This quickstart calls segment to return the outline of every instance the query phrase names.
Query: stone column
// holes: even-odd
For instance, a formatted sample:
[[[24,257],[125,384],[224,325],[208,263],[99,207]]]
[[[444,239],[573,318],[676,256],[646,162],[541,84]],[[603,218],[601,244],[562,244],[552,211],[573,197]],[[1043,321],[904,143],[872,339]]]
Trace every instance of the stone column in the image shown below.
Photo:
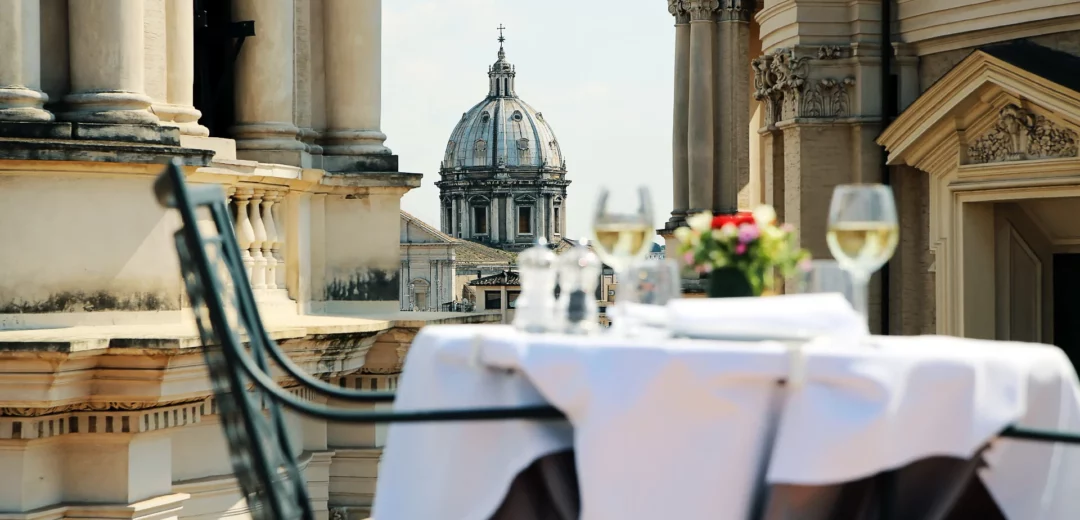
[[[235,66],[235,108],[237,125],[233,129],[237,150],[253,150],[263,152],[285,151],[294,153],[305,149],[304,144],[298,140],[299,131],[293,120],[294,108],[293,29],[294,13],[292,0],[235,0],[233,4],[233,20],[254,20],[257,35],[246,40]],[[263,153],[250,157],[257,160],[266,159],[275,160]]]
[[[458,197],[451,195],[451,209],[448,233],[451,237],[458,238]]]
[[[209,135],[208,129],[198,123],[202,113],[194,107],[194,0],[166,0],[166,26],[168,79],[167,84],[167,109],[171,117],[169,123],[179,128],[180,132],[185,135],[205,137]]]
[[[324,38],[327,130],[323,135],[325,155],[351,156],[362,155],[390,155],[390,150],[383,145],[386,137],[381,131],[381,0],[324,0]]]
[[[718,0],[688,0],[687,9],[690,19],[689,85],[688,106],[688,132],[689,212],[711,211],[713,194],[714,146],[713,107],[714,99],[713,54],[714,12],[718,5]]]
[[[155,124],[159,119],[149,111],[151,100],[144,92],[144,13],[142,0],[80,0],[68,3],[71,92],[65,99],[69,109],[62,117],[70,121],[124,124]]]
[[[689,15],[685,0],[669,0],[669,12],[676,17],[675,35],[674,105],[673,110],[673,209],[668,227],[675,228],[683,224],[689,205],[688,127],[689,121],[690,44],[691,31]]]
[[[497,194],[493,194],[490,201],[489,220],[489,224],[491,240],[493,244],[498,244],[500,240],[500,214],[500,201],[501,197]]]
[[[749,22],[754,4],[751,0],[721,0],[721,5],[717,12],[717,37],[714,43],[714,65],[717,79],[714,102],[714,118],[715,158],[713,182],[713,212],[733,213],[749,203],[748,193],[743,193],[749,184],[749,68]]]
[[[52,114],[42,108],[49,97],[41,91],[41,58],[40,5],[39,0],[0,0],[0,49],[5,49],[0,58],[0,121],[49,121],[53,119]]]

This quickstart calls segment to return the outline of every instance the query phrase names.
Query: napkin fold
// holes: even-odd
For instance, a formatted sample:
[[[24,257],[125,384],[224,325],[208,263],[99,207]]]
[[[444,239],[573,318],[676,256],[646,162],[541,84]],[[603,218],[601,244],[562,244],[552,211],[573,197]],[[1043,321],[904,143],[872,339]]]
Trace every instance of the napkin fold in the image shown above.
[[[677,299],[667,304],[667,318],[671,332],[676,335],[694,338],[722,338],[742,336],[779,339],[794,338],[809,338],[819,336],[869,336],[868,324],[852,307],[845,297],[838,293],[817,293],[785,295],[768,297]]]

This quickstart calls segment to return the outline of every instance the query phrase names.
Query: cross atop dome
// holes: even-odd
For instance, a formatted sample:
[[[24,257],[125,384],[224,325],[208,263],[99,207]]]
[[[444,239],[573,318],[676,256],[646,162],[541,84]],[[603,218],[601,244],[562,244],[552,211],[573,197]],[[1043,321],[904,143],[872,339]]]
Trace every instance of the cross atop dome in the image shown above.
[[[500,62],[505,60],[505,54],[504,45],[505,39],[503,31],[507,28],[502,24],[497,28],[500,34],[498,39],[500,46],[498,57]]]

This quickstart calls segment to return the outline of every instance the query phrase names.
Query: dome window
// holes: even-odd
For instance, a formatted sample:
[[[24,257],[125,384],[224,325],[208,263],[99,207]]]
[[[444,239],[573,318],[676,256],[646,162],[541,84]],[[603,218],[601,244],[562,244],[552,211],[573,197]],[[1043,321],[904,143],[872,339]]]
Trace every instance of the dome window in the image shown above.
[[[489,122],[490,120],[490,115],[489,113],[485,111],[481,116],[481,123],[485,124]]]
[[[536,115],[537,119],[541,121],[545,120],[544,119],[543,115],[541,112],[537,112]]]
[[[517,121],[522,121],[523,117],[521,111],[517,110],[512,114],[512,120]]]

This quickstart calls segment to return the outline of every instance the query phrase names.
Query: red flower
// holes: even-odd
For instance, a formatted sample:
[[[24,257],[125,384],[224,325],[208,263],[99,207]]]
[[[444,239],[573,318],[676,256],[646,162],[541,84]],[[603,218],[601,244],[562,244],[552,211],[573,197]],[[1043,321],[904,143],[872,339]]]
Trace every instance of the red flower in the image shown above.
[[[725,225],[730,223],[737,227],[743,224],[751,224],[755,222],[752,213],[748,212],[739,212],[734,214],[724,214],[715,216],[712,221],[711,227],[714,229],[720,229]]]

